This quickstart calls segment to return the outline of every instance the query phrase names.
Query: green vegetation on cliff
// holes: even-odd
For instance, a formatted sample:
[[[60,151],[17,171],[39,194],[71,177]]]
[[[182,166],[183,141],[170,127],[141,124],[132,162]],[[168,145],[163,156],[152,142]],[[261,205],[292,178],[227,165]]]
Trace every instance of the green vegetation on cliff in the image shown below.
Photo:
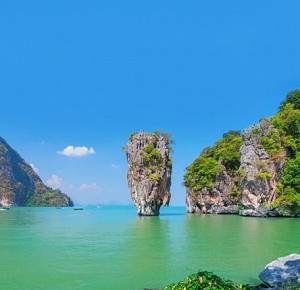
[[[277,191],[279,198],[275,201],[273,205],[279,207],[283,207],[297,214],[300,214],[300,136],[300,90],[293,90],[287,94],[286,99],[282,102],[276,115],[271,118],[271,123],[276,129],[275,133],[273,133],[261,140],[262,147],[274,158],[280,157],[286,154],[286,164],[279,181],[277,185]]]
[[[165,166],[169,168],[173,167],[171,159],[167,159],[163,158],[162,154],[159,150],[159,144],[162,140],[166,144],[169,151],[173,153],[173,148],[170,144],[176,143],[172,140],[170,140],[171,136],[170,132],[161,132],[161,129],[158,129],[151,133],[151,138],[148,139],[146,145],[142,149],[140,153],[144,167],[148,169],[146,172],[148,176],[148,181],[156,181],[160,180],[159,170]],[[137,133],[134,132],[129,135],[129,141],[131,142]]]
[[[28,206],[73,206],[73,203],[69,197],[62,193],[59,189],[53,190],[53,189],[46,186],[38,186],[35,190],[33,194],[29,196],[28,200],[27,200],[25,205]]]
[[[183,184],[191,188],[196,191],[203,189],[205,187],[212,190],[213,182],[215,181],[217,174],[221,171],[226,170],[228,174],[232,176],[238,172],[240,164],[240,156],[239,149],[242,143],[242,139],[240,131],[232,130],[223,135],[223,138],[217,141],[212,147],[208,147],[203,150],[200,155],[191,165],[186,168],[186,172],[184,176],[184,180]]]
[[[253,126],[248,132],[248,138],[256,138],[258,143],[258,149],[263,149],[270,155],[270,161],[284,162],[284,169],[278,172],[280,175],[279,182],[276,180],[277,198],[272,205],[279,208],[283,212],[285,211],[300,215],[300,90],[293,90],[287,94],[286,98],[281,104],[277,113],[271,119],[265,118],[261,118],[259,126]],[[241,190],[239,182],[236,182],[235,176],[239,175],[240,181],[243,181],[243,175],[246,176],[243,168],[240,168],[240,154],[239,150],[242,145],[242,138],[239,131],[229,131],[211,147],[205,148],[194,162],[186,168],[183,185],[191,188],[195,191],[199,191],[204,188],[211,190],[219,173],[225,170],[233,178],[235,185],[231,193],[239,194]],[[266,170],[268,162],[262,161],[258,161],[257,167],[258,171],[254,176],[263,180],[270,181],[273,173]],[[262,128],[267,128],[267,134],[263,132]]]

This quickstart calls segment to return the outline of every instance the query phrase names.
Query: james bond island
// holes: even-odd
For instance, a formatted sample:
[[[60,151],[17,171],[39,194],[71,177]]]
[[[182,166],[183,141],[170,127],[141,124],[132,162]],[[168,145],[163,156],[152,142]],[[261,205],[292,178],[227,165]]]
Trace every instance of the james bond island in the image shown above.
[[[171,156],[172,148],[169,144],[174,142],[170,140],[170,133],[162,133],[158,130],[150,134],[144,131],[136,133],[132,133],[129,138],[126,148],[126,153],[128,164],[128,168],[127,177],[128,185],[132,199],[137,209],[138,215],[147,216],[155,216],[159,215],[161,205],[168,205],[171,197],[170,189],[171,185],[171,179],[172,165]]]
[[[262,118],[259,123],[241,131],[230,131],[224,134],[222,139],[216,141],[213,146],[205,148],[194,162],[187,167],[184,177],[184,184],[186,188],[186,198],[187,212],[191,213],[199,211],[205,213],[224,213],[239,214],[245,216],[300,216],[300,210],[300,90],[295,90],[288,93],[287,97],[281,104],[277,113],[272,118]]]

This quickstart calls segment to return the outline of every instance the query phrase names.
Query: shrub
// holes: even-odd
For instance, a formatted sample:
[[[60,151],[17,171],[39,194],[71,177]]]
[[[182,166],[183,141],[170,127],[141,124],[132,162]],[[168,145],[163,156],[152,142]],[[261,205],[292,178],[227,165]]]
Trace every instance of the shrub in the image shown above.
[[[194,190],[200,190],[205,187],[212,190],[213,183],[216,179],[216,175],[220,173],[225,170],[232,176],[238,172],[240,164],[240,156],[239,149],[242,143],[242,139],[240,135],[240,131],[235,130],[231,130],[224,134],[222,139],[218,140],[212,147],[208,147],[204,148],[200,155],[191,165],[187,167],[185,172],[183,184],[190,187]],[[221,161],[221,165],[217,165],[219,161]]]
[[[280,209],[287,209],[289,213],[290,212],[295,213],[293,214],[299,215],[300,213],[300,194],[295,191],[295,189],[288,186],[284,189],[284,193],[278,198],[277,198],[273,204],[274,207],[278,207]]]
[[[273,175],[269,173],[264,171],[265,172],[258,171],[255,175],[255,177],[258,177],[262,179],[266,179],[264,178],[270,179],[272,176]]]
[[[289,104],[293,105],[294,108],[300,110],[300,90],[298,89],[294,90],[293,90],[288,93],[286,99],[282,102],[279,108],[279,110],[283,110],[287,104]]]
[[[180,281],[176,283],[173,283],[162,289],[163,290],[180,290],[191,289],[195,290],[204,289],[220,289],[227,290],[240,289],[244,290],[253,289],[251,286],[242,284],[236,284],[229,280],[224,279],[216,275],[211,272],[205,271],[199,271],[198,273],[192,274],[185,278],[184,281]]]

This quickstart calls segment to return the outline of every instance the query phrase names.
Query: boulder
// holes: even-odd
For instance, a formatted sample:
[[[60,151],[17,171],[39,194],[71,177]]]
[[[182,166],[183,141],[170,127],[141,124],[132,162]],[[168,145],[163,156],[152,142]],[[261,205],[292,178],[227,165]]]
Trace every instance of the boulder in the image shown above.
[[[259,278],[265,283],[271,287],[282,289],[292,289],[292,287],[300,287],[300,254],[292,254],[287,256],[278,258],[278,259],[273,261],[266,266],[263,271],[259,274]]]
[[[277,211],[277,209],[270,207],[258,207],[260,208],[252,209],[244,209],[239,211],[239,215],[242,216],[261,217],[278,217],[283,215],[281,213]]]
[[[221,206],[220,207],[218,206],[213,205],[210,210],[207,211],[207,213],[220,214],[239,214],[239,210],[237,205]]]

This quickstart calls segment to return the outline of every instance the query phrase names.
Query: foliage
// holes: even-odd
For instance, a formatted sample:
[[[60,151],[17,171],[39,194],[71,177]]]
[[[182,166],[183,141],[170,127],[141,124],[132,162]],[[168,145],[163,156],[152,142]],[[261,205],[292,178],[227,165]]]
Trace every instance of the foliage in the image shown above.
[[[134,136],[138,133],[134,132],[131,132],[133,133],[130,133],[129,140],[132,141]]]
[[[280,180],[284,187],[289,187],[294,188],[296,192],[300,193],[300,152],[298,152],[296,158],[288,160],[287,164],[284,169],[283,173]]]
[[[257,167],[259,171],[263,171],[264,170],[268,167],[267,166],[266,162],[265,162],[261,160],[257,160],[255,163],[255,164]]]
[[[238,204],[237,206],[238,210],[243,210],[244,209],[244,205],[242,204]]]
[[[194,190],[200,190],[205,187],[211,189],[218,173],[220,173],[222,167],[217,165],[220,160],[224,168],[230,175],[234,175],[239,170],[240,162],[240,156],[239,149],[242,144],[242,139],[240,135],[240,131],[232,130],[223,135],[223,138],[219,140],[211,147],[207,147],[203,150],[198,158],[194,160],[192,164],[186,168],[186,172],[184,176],[184,180],[183,184],[190,187]]]
[[[280,135],[279,134],[277,130],[274,130],[274,128],[270,128],[268,132],[268,136],[263,136],[259,139],[259,143],[258,147],[262,149],[263,147],[271,156],[274,154],[281,152],[283,149],[281,143]]]
[[[243,168],[239,168],[239,170],[237,172],[241,180],[244,181],[246,180],[248,175],[245,169]]]
[[[50,189],[49,191],[40,193],[41,192],[37,192],[32,195],[31,195],[26,204],[28,206],[68,206],[68,204],[66,200],[66,196],[62,194],[59,190],[52,190]]]
[[[279,210],[283,210],[283,211],[287,209],[289,211],[287,212],[292,212],[293,214],[300,215],[300,194],[295,191],[295,189],[289,186],[284,189],[284,194],[283,194],[278,198],[277,198],[273,204],[273,206],[277,207]]]
[[[262,132],[263,131],[259,128],[257,128],[255,127],[252,131],[253,136],[257,136],[256,137],[260,135]]]
[[[205,187],[209,188],[207,189],[212,189],[213,183],[215,180],[218,163],[214,158],[210,157],[205,157],[200,155],[187,169],[187,170],[184,176],[184,185],[191,187],[192,189],[196,191],[200,190]]]
[[[145,165],[148,165],[160,167],[162,166],[162,156],[161,152],[156,149],[155,149],[153,144],[147,144],[143,149],[141,156]]]
[[[230,193],[231,195],[236,196],[241,195],[242,193],[242,192],[239,186],[238,182],[235,182]]]
[[[277,128],[281,135],[286,136],[290,136],[295,138],[299,138],[300,116],[300,109],[295,108],[292,103],[286,103],[286,105],[285,106],[280,108],[279,112],[272,118],[272,122],[276,128]]]
[[[161,290],[182,290],[191,289],[195,290],[206,289],[218,289],[229,290],[240,289],[244,290],[253,289],[250,285],[238,284],[232,282],[232,281],[221,278],[211,272],[205,271],[199,271],[198,273],[192,274],[187,277],[182,281],[175,283],[174,282]]]
[[[160,177],[158,173],[150,173],[148,177],[148,180],[151,181],[159,181],[160,179]]]
[[[279,108],[280,110],[284,109],[287,104],[291,104],[295,107],[293,108],[300,110],[300,90],[298,89],[294,90],[293,90],[288,93],[286,98],[281,104]]]
[[[255,176],[260,178],[262,179],[266,179],[264,178],[270,179],[272,176],[273,175],[268,172],[264,171],[259,171],[255,174]]]
[[[281,176],[280,181],[277,185],[278,191],[281,195],[274,202],[273,206],[281,208],[283,207],[296,214],[300,214],[300,152],[297,152],[296,158],[292,159],[288,159],[288,161],[285,167]]]
[[[300,140],[300,90],[295,90],[288,93],[286,98],[280,105],[278,113],[272,118],[271,122],[277,130],[281,141],[281,145],[287,154],[287,161],[284,169],[280,177],[280,181],[277,185],[277,193],[281,195],[275,201],[273,205],[280,208],[284,208],[298,214],[300,213]]]
[[[228,134],[220,140],[218,140],[215,144],[213,148],[213,153],[216,160],[221,160],[223,165],[225,166],[227,171],[231,174],[233,174],[239,169],[240,163],[240,155],[239,148],[240,148],[242,144],[242,140],[241,135],[237,136],[234,134]]]
[[[267,136],[261,137],[259,146],[264,149],[273,156],[285,150],[289,157],[295,157],[296,152],[300,150],[299,137],[300,139],[300,92],[298,89],[287,94],[286,100],[281,103],[279,110],[276,115],[271,118],[271,123],[275,128],[270,128]]]
[[[160,129],[155,130],[152,134],[158,137],[161,137],[159,136],[163,137],[163,138],[167,143],[168,144],[175,144],[175,141],[170,139],[171,137],[171,133],[169,132],[162,132],[162,129],[158,128]]]
[[[226,138],[230,138],[229,139],[233,137],[237,137],[241,136],[241,131],[239,130],[229,130],[228,132],[224,133],[222,137],[226,139]]]

